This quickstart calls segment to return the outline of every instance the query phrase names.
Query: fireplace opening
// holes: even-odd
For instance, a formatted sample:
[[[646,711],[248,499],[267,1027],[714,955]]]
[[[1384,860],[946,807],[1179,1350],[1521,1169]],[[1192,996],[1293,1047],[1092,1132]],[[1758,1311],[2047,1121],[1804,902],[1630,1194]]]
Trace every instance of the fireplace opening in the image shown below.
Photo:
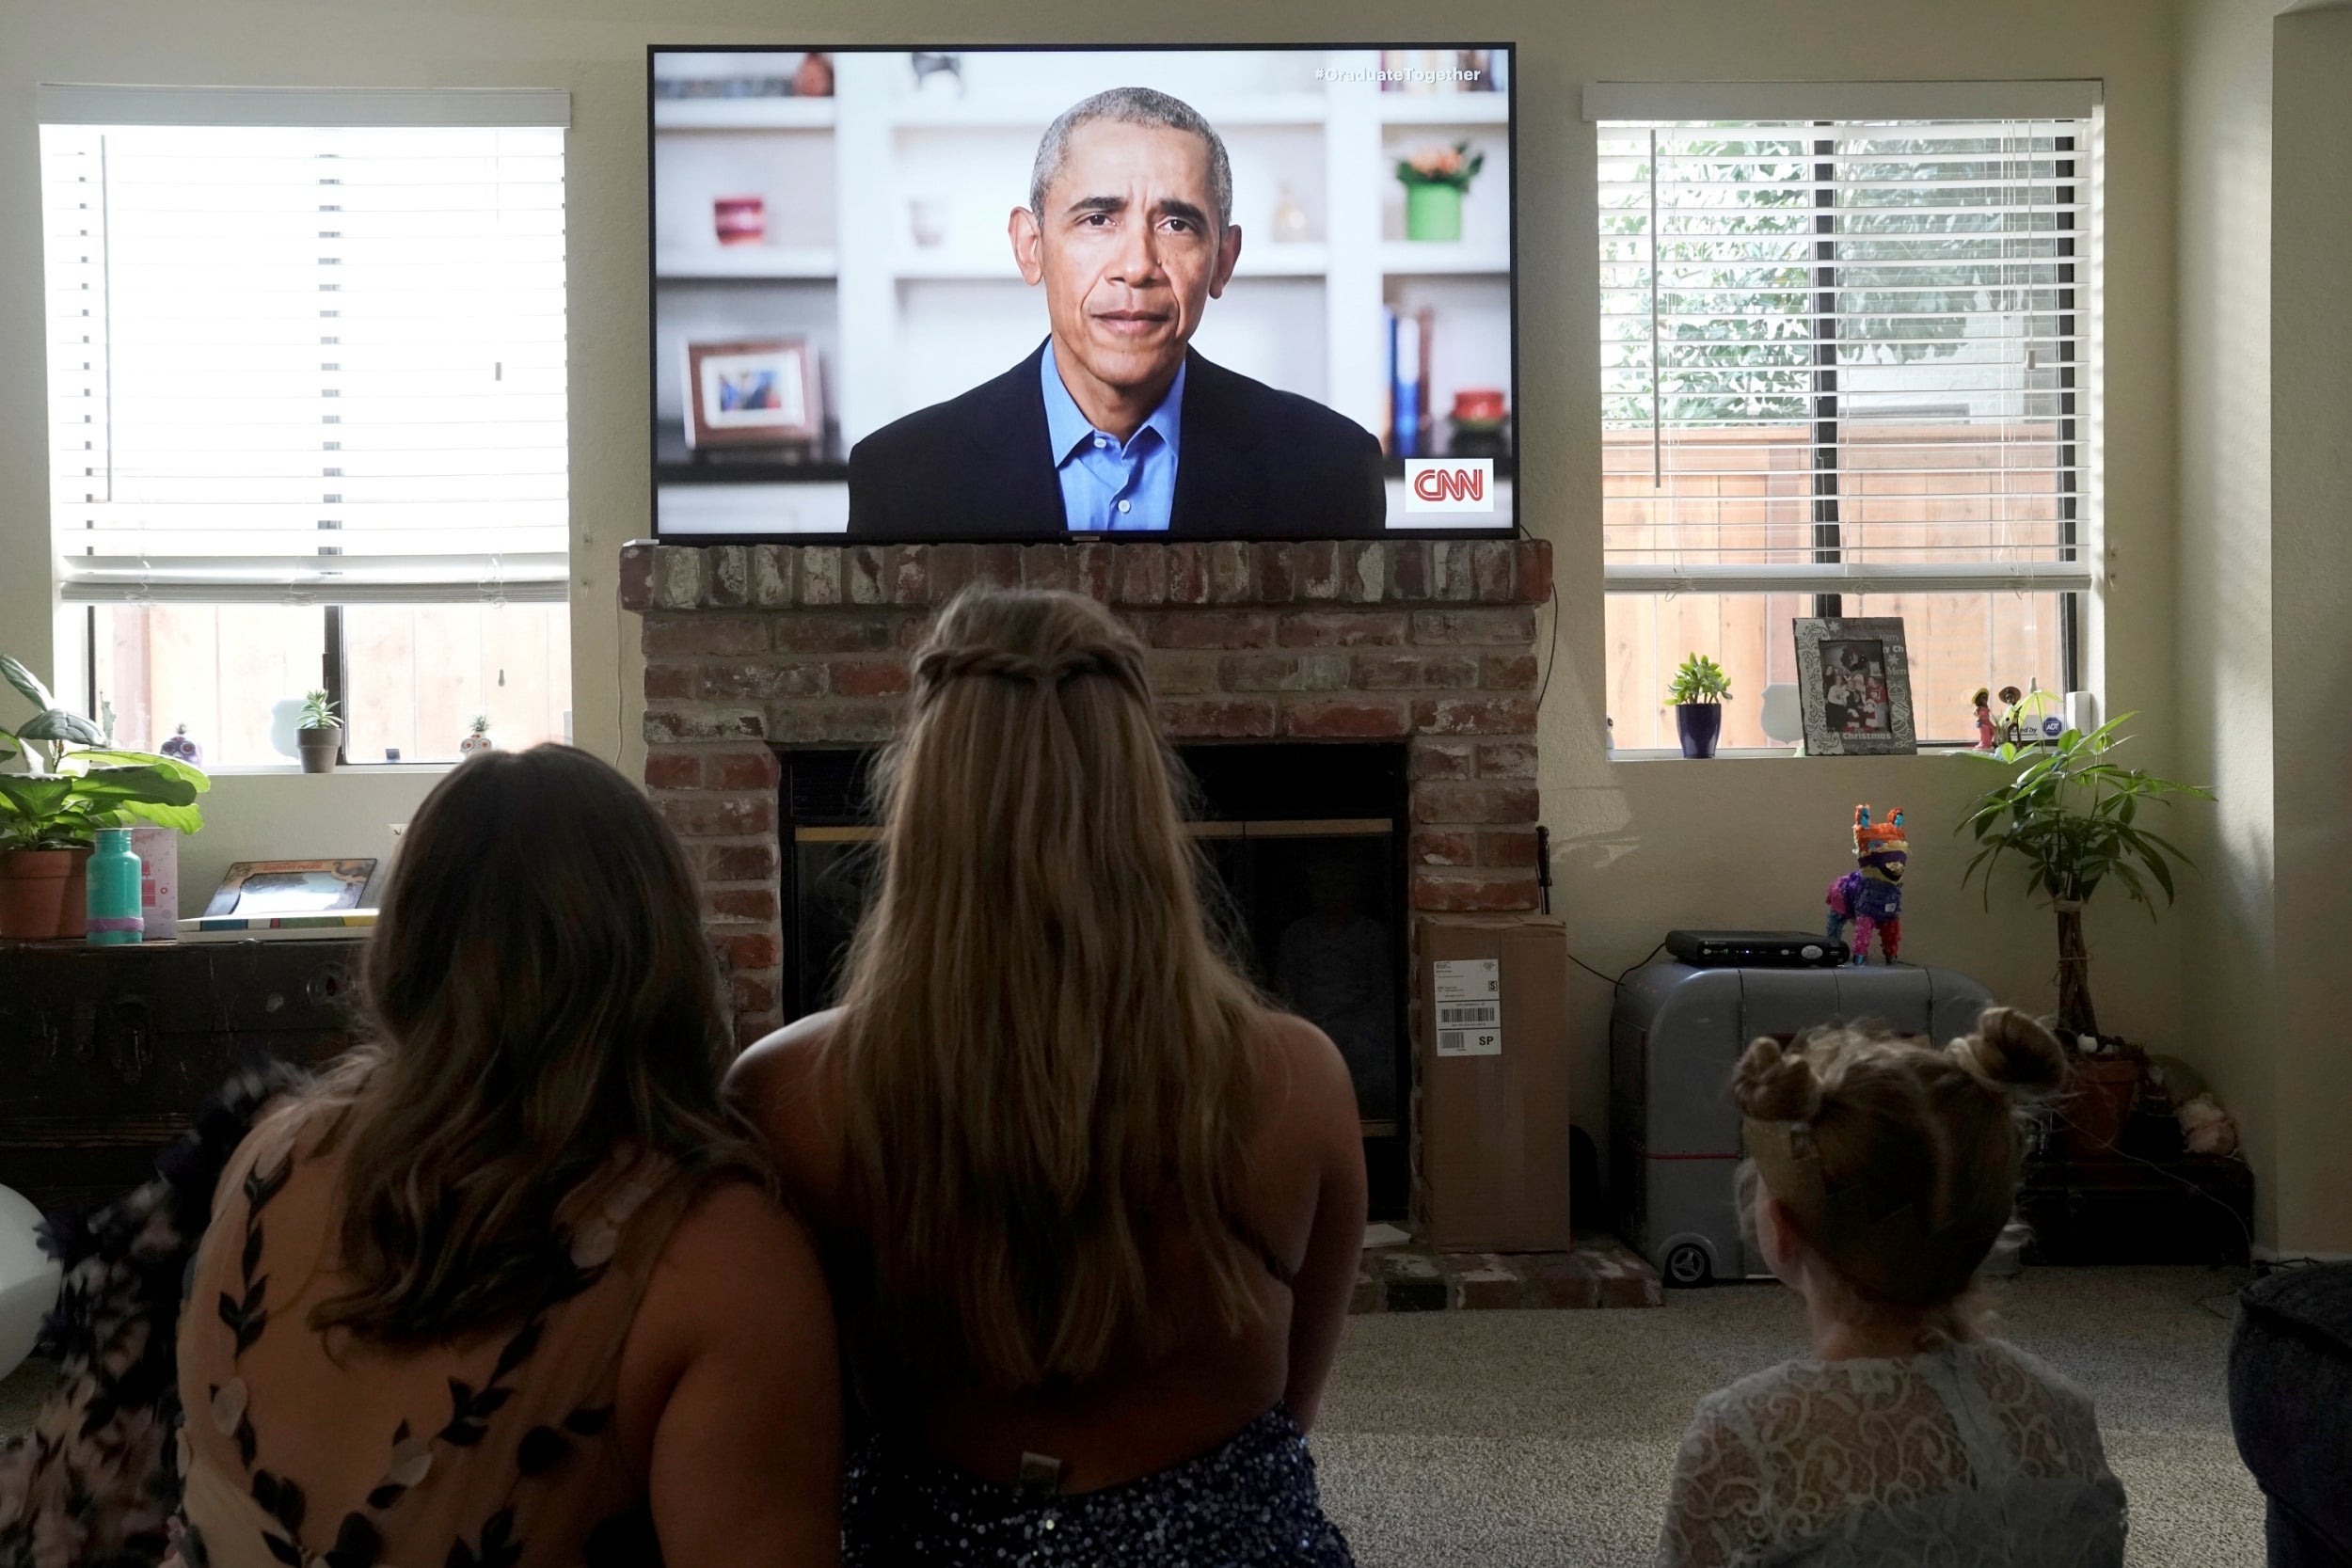
[[[1359,1098],[1374,1218],[1402,1220],[1408,1205],[1410,1074],[1404,980],[1409,957],[1406,916],[1407,752],[1403,743],[1235,743],[1178,748],[1194,784],[1192,824],[1211,877],[1203,892],[1230,953],[1258,985],[1328,1033],[1347,1061]],[[779,803],[786,848],[781,866],[785,957],[780,984],[789,1017],[831,1006],[874,870],[876,829],[868,813],[870,748],[782,751]]]

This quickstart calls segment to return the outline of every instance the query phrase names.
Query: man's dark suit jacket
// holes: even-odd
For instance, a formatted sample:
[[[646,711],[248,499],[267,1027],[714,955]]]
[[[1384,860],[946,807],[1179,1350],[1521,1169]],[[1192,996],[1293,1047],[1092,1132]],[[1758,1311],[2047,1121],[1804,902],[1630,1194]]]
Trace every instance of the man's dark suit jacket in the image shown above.
[[[1378,442],[1362,426],[1309,399],[1276,389],[1189,353],[1170,524],[1167,531],[1070,532],[1051,447],[1041,384],[1041,346],[1018,366],[965,393],[906,416],[861,439],[850,452],[849,535],[853,539],[924,541],[999,539],[1339,538],[1377,536],[1384,531],[1386,504]]]

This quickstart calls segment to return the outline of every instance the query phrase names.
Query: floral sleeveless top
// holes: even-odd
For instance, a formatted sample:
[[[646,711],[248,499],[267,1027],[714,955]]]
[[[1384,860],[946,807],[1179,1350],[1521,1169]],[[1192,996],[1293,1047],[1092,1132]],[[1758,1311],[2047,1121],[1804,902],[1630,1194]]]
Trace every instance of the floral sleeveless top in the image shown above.
[[[546,1568],[660,1561],[640,1474],[622,1451],[614,1421],[620,1352],[650,1273],[693,1189],[666,1159],[619,1157],[562,1207],[573,1269],[525,1321],[461,1343],[392,1351],[310,1328],[310,1309],[344,1288],[334,1261],[339,1160],[316,1148],[332,1118],[295,1104],[266,1116],[228,1164],[194,1267],[179,1336],[179,1381],[186,1416],[180,1464],[185,1480],[178,1559],[189,1568]]]

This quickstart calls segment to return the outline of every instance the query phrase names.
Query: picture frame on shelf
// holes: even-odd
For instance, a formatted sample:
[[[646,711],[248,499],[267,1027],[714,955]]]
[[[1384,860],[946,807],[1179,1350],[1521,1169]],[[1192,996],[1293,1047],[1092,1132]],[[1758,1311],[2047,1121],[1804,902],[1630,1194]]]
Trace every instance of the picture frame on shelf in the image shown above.
[[[205,916],[260,917],[336,912],[360,909],[378,863],[373,858],[351,858],[239,862],[228,865],[204,911]]]
[[[1897,617],[1844,618],[1795,618],[1793,625],[1805,754],[1813,756],[1911,754],[1916,751],[1903,620]]]
[[[691,449],[809,446],[820,440],[824,422],[814,350],[804,337],[774,338],[686,343],[686,440]]]

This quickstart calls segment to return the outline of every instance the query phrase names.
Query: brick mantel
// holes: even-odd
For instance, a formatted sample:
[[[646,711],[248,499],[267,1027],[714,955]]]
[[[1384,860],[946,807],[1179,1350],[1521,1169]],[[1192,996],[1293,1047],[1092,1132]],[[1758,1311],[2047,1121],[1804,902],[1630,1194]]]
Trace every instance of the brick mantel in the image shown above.
[[[1535,541],[674,546],[634,542],[621,550],[621,604],[644,618],[645,781],[664,816],[688,841],[705,882],[706,922],[730,964],[739,1037],[748,1039],[776,1025],[780,948],[777,749],[877,743],[894,732],[910,684],[906,659],[935,610],[971,581],[1081,591],[1113,607],[1145,640],[1162,721],[1176,740],[1394,740],[1410,745],[1412,907],[1425,911],[1528,910],[1535,907],[1537,606],[1550,598],[1550,546]]]

